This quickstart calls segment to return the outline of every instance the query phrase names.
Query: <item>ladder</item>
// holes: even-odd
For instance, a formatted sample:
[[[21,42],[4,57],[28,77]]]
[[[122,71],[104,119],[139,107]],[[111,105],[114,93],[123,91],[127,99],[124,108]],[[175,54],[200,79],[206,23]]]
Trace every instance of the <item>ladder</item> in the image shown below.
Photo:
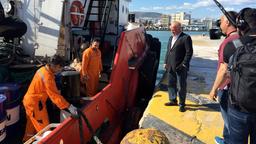
[[[96,38],[100,39],[102,45],[103,41],[104,42],[106,34],[109,18],[114,0],[91,0],[89,4],[88,10],[86,15],[83,29],[85,30],[89,30],[91,37],[92,38]]]

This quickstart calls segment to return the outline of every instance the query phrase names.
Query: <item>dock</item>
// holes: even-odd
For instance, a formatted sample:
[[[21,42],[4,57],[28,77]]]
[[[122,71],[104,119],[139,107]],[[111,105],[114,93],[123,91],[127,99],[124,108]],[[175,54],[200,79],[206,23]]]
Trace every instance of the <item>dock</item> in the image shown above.
[[[169,101],[167,87],[167,77],[166,72],[163,76],[161,80],[157,86],[155,92],[146,109],[139,123],[139,127],[144,128],[155,128],[165,133],[169,140],[171,144],[200,144],[204,143],[209,144],[214,144],[214,136],[222,136],[223,127],[224,125],[219,108],[219,103],[212,101],[208,99],[208,94],[215,79],[216,74],[217,62],[217,53],[218,47],[222,40],[218,40],[212,41],[205,37],[199,36],[192,37],[194,50],[194,54],[192,60],[190,64],[190,70],[188,74],[188,83],[186,105],[186,111],[183,113],[179,111],[179,106],[165,106],[164,104]]]

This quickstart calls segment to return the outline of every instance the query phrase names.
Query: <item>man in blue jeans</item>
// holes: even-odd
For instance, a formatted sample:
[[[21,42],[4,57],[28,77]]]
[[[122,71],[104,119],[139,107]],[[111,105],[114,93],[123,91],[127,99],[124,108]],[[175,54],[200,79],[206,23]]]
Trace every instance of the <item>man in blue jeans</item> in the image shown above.
[[[229,43],[225,46],[224,51],[224,59],[225,63],[231,63],[229,64],[231,71],[230,70],[231,82],[231,87],[229,92],[228,109],[229,135],[229,144],[247,144],[250,137],[250,144],[256,144],[256,81],[256,69],[255,65],[256,61],[256,50],[255,52],[256,44],[256,8],[245,8],[239,12],[238,16],[236,21],[240,38]]]
[[[220,20],[220,26],[222,33],[226,35],[226,37],[222,43],[221,44],[218,51],[218,69],[215,81],[211,90],[209,94],[210,99],[215,100],[217,100],[216,99],[218,95],[218,100],[220,104],[220,108],[223,120],[224,120],[224,124],[223,135],[224,139],[223,139],[219,137],[215,137],[215,141],[217,144],[228,143],[229,136],[228,123],[227,116],[228,96],[228,86],[231,80],[226,77],[226,74],[228,70],[228,64],[224,62],[223,55],[223,50],[227,43],[235,39],[239,38],[239,36],[236,29],[236,26],[232,25],[232,24],[227,18],[224,14]],[[229,11],[228,13],[235,22],[236,16],[237,18],[237,13],[233,11]]]
[[[168,86],[169,98],[170,102],[164,104],[167,106],[176,105],[177,105],[177,91],[179,95],[179,111],[181,112],[185,112],[185,103],[187,88],[187,72],[189,69],[189,65],[191,58],[193,54],[192,40],[190,36],[182,32],[181,22],[174,21],[170,26],[170,29],[172,33],[172,35],[170,38],[168,43],[164,66],[168,73],[168,77],[169,81]],[[177,84],[178,80],[180,85],[180,89],[178,92]]]

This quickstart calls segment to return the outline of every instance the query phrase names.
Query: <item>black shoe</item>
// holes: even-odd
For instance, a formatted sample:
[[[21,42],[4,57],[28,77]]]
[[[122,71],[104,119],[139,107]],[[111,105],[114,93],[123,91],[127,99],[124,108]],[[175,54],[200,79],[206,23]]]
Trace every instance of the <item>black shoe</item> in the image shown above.
[[[185,112],[186,111],[185,106],[180,106],[179,111],[181,112]]]
[[[171,101],[167,103],[165,103],[165,106],[174,106],[179,105],[177,103],[177,99],[176,101],[174,100]]]

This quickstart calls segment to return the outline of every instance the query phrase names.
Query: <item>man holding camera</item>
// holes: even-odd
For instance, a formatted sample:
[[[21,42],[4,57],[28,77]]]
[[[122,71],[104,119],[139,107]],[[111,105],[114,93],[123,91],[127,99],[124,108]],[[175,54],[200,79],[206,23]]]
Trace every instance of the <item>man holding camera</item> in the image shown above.
[[[256,8],[245,8],[240,11],[236,20],[236,25],[237,25],[240,38],[228,43],[224,49],[224,62],[228,64],[230,72],[230,79],[231,79],[228,104],[228,113],[229,133],[230,131],[229,140],[230,144],[248,144],[248,139],[250,136],[250,144],[256,144],[256,81],[256,24]],[[230,51],[235,52],[230,54]]]
[[[215,141],[217,144],[226,143],[228,143],[227,142],[229,138],[229,129],[227,116],[228,94],[228,86],[231,80],[226,77],[226,76],[228,69],[228,64],[224,62],[223,55],[223,50],[227,43],[233,40],[238,38],[239,36],[237,32],[236,28],[228,19],[225,15],[222,15],[218,25],[220,26],[221,30],[221,31],[226,37],[222,43],[221,44],[218,51],[218,58],[219,58],[216,78],[212,88],[209,94],[210,99],[216,101],[217,97],[220,104],[220,108],[224,123],[223,135],[224,139],[223,139],[219,137],[215,137]],[[233,11],[229,11],[228,14],[235,20],[237,16],[237,13]]]

